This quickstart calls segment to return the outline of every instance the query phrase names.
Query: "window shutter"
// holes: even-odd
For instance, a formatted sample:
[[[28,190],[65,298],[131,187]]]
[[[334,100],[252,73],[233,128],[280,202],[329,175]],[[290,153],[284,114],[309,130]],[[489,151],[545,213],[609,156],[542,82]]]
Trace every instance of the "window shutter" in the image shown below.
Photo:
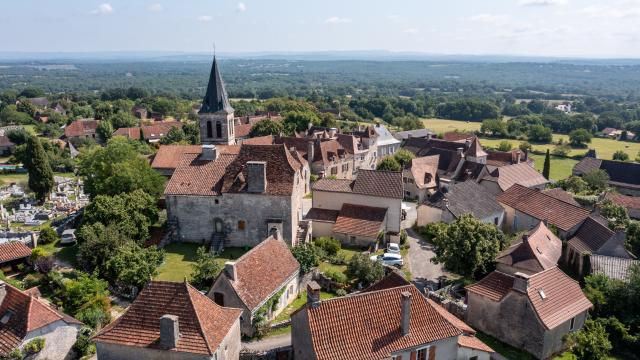
[[[437,346],[433,345],[429,348],[429,354],[428,359],[431,360],[435,360],[436,352],[436,347]]]
[[[417,352],[416,351],[412,351],[410,354],[410,360],[416,360],[417,356]]]

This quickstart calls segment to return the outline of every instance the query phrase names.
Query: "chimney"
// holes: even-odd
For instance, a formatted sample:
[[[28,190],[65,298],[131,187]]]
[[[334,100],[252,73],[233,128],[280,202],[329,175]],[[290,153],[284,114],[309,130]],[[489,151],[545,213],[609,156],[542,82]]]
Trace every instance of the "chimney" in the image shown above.
[[[460,147],[458,148],[457,149],[457,153],[459,157],[463,157],[464,148]]]
[[[313,162],[315,153],[314,154],[315,146],[314,141],[310,141],[308,142],[307,153],[307,160],[310,166]]]
[[[471,140],[467,138],[465,142],[465,149],[469,149],[471,145]]]
[[[409,334],[410,330],[410,324],[411,302],[411,293],[407,291],[401,292],[402,302],[401,325],[402,335],[405,336]]]
[[[225,265],[224,269],[227,275],[230,279],[230,280],[235,281],[237,278],[236,262],[226,262]]]
[[[217,159],[217,149],[215,145],[202,145],[202,152],[200,158],[201,160],[205,160],[212,161]]]
[[[251,193],[264,193],[266,190],[267,182],[266,173],[266,169],[267,163],[264,161],[248,161],[246,164],[248,178],[248,182],[247,191]]]
[[[314,281],[310,281],[307,286],[307,305],[312,308],[316,308],[320,306],[320,289],[321,289],[318,283]]]
[[[431,140],[433,135],[430,131],[429,133],[427,133],[426,139],[429,140]]]
[[[178,316],[172,315],[163,315],[160,319],[160,344],[162,348],[167,349],[173,349],[177,347],[178,341],[180,336],[179,329]]]
[[[0,280],[0,304],[2,304],[7,293],[6,287],[6,283],[4,281]]]
[[[516,151],[516,164],[519,164],[521,162],[521,158],[522,152],[520,151]]]
[[[334,138],[336,136],[337,132],[337,128],[333,127],[328,129],[330,130],[328,131],[329,135],[330,138]]]
[[[515,276],[513,284],[513,289],[520,292],[525,293],[527,293],[527,290],[529,286],[529,280],[530,276],[526,274],[519,272],[517,272],[513,275]]]
[[[528,243],[529,237],[529,235],[528,234],[524,234],[523,233],[522,238],[523,243]]]

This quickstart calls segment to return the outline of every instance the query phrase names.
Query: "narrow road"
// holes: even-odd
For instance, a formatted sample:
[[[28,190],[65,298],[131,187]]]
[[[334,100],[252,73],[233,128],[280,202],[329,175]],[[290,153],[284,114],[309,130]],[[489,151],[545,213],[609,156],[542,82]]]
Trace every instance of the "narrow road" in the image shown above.
[[[257,351],[267,351],[273,349],[289,346],[291,346],[291,334],[285,334],[267,337],[260,340],[249,342],[242,342],[242,348],[246,348],[250,350]]]

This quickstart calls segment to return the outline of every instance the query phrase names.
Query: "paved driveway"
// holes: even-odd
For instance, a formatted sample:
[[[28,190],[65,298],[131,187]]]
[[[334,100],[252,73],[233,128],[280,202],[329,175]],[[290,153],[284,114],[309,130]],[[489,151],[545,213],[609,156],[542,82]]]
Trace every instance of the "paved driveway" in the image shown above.
[[[254,351],[266,351],[278,348],[286,347],[291,345],[291,334],[289,333],[287,334],[278,335],[262,338],[264,339],[248,342],[242,342],[242,347]]]
[[[429,260],[435,256],[433,249],[433,245],[425,240],[411,228],[416,219],[416,203],[405,202],[404,205],[410,207],[407,211],[407,218],[403,221],[402,226],[406,231],[408,236],[407,241],[410,246],[408,254],[408,262],[412,277],[417,286],[421,289],[426,286],[430,286],[434,289],[437,288],[438,278],[442,276],[447,276],[448,274],[440,264],[436,265]]]

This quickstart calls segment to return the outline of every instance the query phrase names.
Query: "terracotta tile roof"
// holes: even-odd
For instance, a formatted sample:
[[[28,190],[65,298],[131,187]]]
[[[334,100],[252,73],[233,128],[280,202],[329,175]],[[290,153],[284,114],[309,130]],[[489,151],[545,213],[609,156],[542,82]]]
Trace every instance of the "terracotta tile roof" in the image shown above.
[[[527,154],[522,151],[518,149],[516,149],[509,151],[487,151],[488,155],[487,157],[486,164],[489,165],[499,167],[518,163],[518,154],[520,158],[520,162],[529,162],[527,158]]]
[[[200,154],[202,150],[202,145],[161,145],[151,164],[152,168],[157,169],[175,169],[178,165],[183,154]]]
[[[238,295],[247,307],[252,311],[260,306],[266,301],[288,281],[299,272],[300,266],[296,259],[294,258],[285,242],[281,240],[269,237],[253,248],[235,261],[237,279],[230,282]],[[221,272],[221,276],[227,276],[225,272]]]
[[[601,247],[613,237],[615,236],[615,232],[610,229],[604,224],[596,220],[594,217],[590,216],[584,222],[573,237],[568,241],[568,245],[570,246],[580,253],[589,252],[593,253],[598,251]]]
[[[165,122],[156,123],[146,126],[142,126],[143,135],[145,140],[153,140],[160,139],[165,136],[170,131],[172,127],[182,128],[183,123],[176,121],[169,121]],[[127,137],[131,139],[138,140],[140,139],[140,127],[131,127],[129,128],[120,128],[115,131],[113,135],[115,136],[118,135]]]
[[[250,133],[253,126],[253,124],[239,124],[234,126],[234,133],[236,138],[241,138],[248,137]]]
[[[332,231],[336,233],[355,235],[372,238],[375,238],[383,228],[387,210],[386,208],[371,207],[344,203],[343,204]]]
[[[362,293],[323,301],[315,308],[306,307],[301,310],[307,312],[312,344],[318,360],[358,359],[362,360],[390,358],[392,353],[447,338],[456,337],[463,333],[441,315],[412,284],[389,289]],[[403,337],[401,330],[401,304],[403,291],[411,293],[410,319],[409,333]]]
[[[99,120],[87,119],[79,119],[74,121],[70,124],[65,127],[64,133],[67,138],[95,134],[97,128],[99,124]]]
[[[589,215],[589,211],[583,208],[572,205],[545,194],[538,190],[528,188],[519,184],[515,184],[506,191],[498,196],[497,199],[500,203],[511,207],[529,215],[539,220],[546,220],[560,229],[564,231],[568,231],[583,222]]]
[[[265,193],[269,195],[281,196],[292,195],[295,179],[294,174],[301,169],[303,165],[282,145],[241,145],[240,151],[235,159],[228,166],[223,179],[222,188],[222,192],[234,193],[245,192],[247,184],[245,180],[247,177],[246,163],[249,161],[263,161],[267,163],[266,172],[267,184]]]
[[[480,295],[496,302],[501,301],[503,297],[507,295],[512,288],[514,279],[513,276],[497,271],[494,271],[489,274],[479,281],[464,288],[469,292]]]
[[[443,134],[443,140],[448,141],[458,141],[456,142],[463,141],[476,136],[471,133],[467,133],[461,132],[454,131],[450,132],[447,132]]]
[[[122,316],[101,330],[93,337],[95,341],[129,346],[161,349],[159,342],[160,332],[160,317],[168,314],[178,316],[180,336],[177,346],[173,351],[212,355],[241,314],[242,310],[222,307],[216,304],[210,299],[185,282],[177,283],[158,281],[151,281],[140,293],[136,299]]]
[[[433,300],[427,299],[430,305],[442,316],[449,322],[464,333],[464,334],[468,334],[472,335],[476,333],[476,331],[463,321],[455,316]]]
[[[617,204],[622,206],[628,209],[636,209],[634,210],[640,209],[640,197],[629,196],[617,193],[607,192],[604,197],[606,200],[610,200]]]
[[[247,145],[272,145],[273,143],[273,136],[269,135],[264,136],[256,137],[255,137],[242,140],[242,144]]]
[[[35,297],[28,294],[8,284],[4,283],[6,295],[0,304],[0,318],[11,311],[11,316],[6,324],[0,324],[0,355],[8,354],[11,350],[20,344],[29,332],[36,330],[60,320],[64,321],[70,324],[80,324],[77,320],[58,312]]]
[[[530,277],[527,292],[532,305],[543,325],[548,329],[552,329],[593,306],[583,293],[578,283],[563,272],[558,267],[553,267]]]
[[[496,353],[493,349],[481,341],[481,340],[474,336],[465,335],[461,335],[458,339],[458,346],[469,348],[486,352],[491,353]]]
[[[473,137],[470,144],[466,154],[467,155],[475,157],[481,157],[489,155],[483,150],[483,149],[478,138],[477,137]]]
[[[412,159],[410,163],[410,171],[418,188],[422,189],[437,186],[436,181],[437,170],[438,170],[439,155],[434,155],[432,156],[428,156],[416,158]],[[427,184],[424,180],[427,180],[427,174],[431,175],[430,180]]]
[[[312,189],[315,191],[323,191],[336,192],[351,193],[352,189],[353,181],[346,179],[336,179],[322,178],[313,183]]]
[[[331,222],[335,223],[339,214],[339,210],[331,210],[319,208],[311,208],[306,215],[305,219],[318,221]]]
[[[413,153],[417,157],[439,155],[438,169],[446,173],[453,173],[461,160],[466,147],[466,142],[461,142],[447,141],[439,139],[408,138],[404,141],[403,148]],[[458,153],[462,150],[462,154]]]
[[[572,205],[581,207],[581,205],[574,199],[572,195],[565,191],[561,188],[554,188],[550,189],[546,189],[542,191],[545,194],[553,197],[559,200],[563,201]]]
[[[167,184],[164,193],[166,195],[192,195],[215,196],[221,194],[221,182],[228,166],[235,159],[236,155],[230,154],[220,154],[215,161],[199,160],[200,154],[184,154],[181,160]]]
[[[629,281],[629,271],[631,266],[635,264],[636,266],[640,265],[640,260],[629,259],[591,254],[590,259],[591,273],[596,274],[600,273],[605,275],[612,279],[615,279],[623,281]]]
[[[562,254],[562,241],[558,238],[540,221],[537,226],[526,234],[522,236],[522,241],[512,246],[503,252],[497,257],[496,261],[520,269],[527,270],[531,272],[539,272],[556,266]]]
[[[309,162],[322,162],[323,166],[327,167],[333,164],[336,158],[353,159],[355,137],[348,135],[340,135],[339,137],[328,139],[314,139],[290,137],[277,137],[273,140],[277,144],[284,144],[288,149],[293,147]],[[313,159],[308,159],[308,148],[311,141],[314,148]],[[352,139],[350,142],[348,138]]]
[[[0,264],[14,260],[25,258],[31,256],[32,249],[27,246],[21,242],[9,242],[0,244]]]
[[[503,192],[512,187],[515,183],[527,187],[540,186],[550,182],[546,179],[528,163],[524,162],[518,164],[502,166],[492,171],[489,177],[485,178],[487,180],[496,181]]]
[[[410,285],[410,281],[406,280],[404,276],[396,271],[392,271],[383,278],[362,291],[363,292],[368,292],[381,290],[393,288],[401,286]]]

